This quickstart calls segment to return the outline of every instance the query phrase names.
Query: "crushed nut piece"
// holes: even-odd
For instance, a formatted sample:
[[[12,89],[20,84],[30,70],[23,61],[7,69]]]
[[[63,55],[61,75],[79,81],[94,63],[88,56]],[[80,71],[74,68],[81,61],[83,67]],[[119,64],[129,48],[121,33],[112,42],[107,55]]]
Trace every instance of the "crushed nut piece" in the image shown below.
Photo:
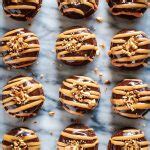
[[[98,69],[99,68],[95,68],[94,70],[95,74],[99,76],[103,76],[103,72],[102,74]]]
[[[9,54],[14,56],[19,57],[20,53],[21,52],[25,49],[28,48],[29,44],[28,46],[28,42],[27,44],[21,34],[17,34],[17,35],[10,39],[10,41],[6,43],[9,48],[8,53],[9,51]]]
[[[102,23],[104,21],[102,17],[97,17],[96,20],[97,22]]]
[[[106,49],[106,44],[105,43],[101,43],[100,46],[102,49]]]
[[[137,38],[134,36],[133,36],[124,44],[123,45],[123,53],[129,56],[129,57],[135,55],[137,48],[138,50],[138,45]]]
[[[51,116],[54,116],[55,114],[55,112],[49,112],[50,117]]]
[[[109,80],[105,80],[105,82],[103,83],[107,84],[111,84],[111,81]]]
[[[139,92],[140,91],[135,90],[134,91],[130,91],[126,92],[126,95],[124,96],[123,97],[124,102],[127,106],[129,108],[133,111],[134,111],[133,104],[139,103],[138,102],[140,97]]]

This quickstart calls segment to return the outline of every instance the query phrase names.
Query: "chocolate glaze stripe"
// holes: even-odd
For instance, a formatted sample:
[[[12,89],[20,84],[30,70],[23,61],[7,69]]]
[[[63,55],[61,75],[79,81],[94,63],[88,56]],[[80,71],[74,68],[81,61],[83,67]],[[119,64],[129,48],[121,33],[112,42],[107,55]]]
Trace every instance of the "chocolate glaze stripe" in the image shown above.
[[[57,56],[59,60],[79,60],[79,61],[83,60],[87,60],[92,61],[93,59],[88,57],[82,56],[80,56],[80,52],[83,51],[87,51],[91,50],[91,49],[96,51],[98,49],[97,46],[89,44],[84,45],[83,43],[86,43],[87,40],[95,38],[95,36],[94,34],[83,32],[88,29],[84,28],[80,28],[78,29],[71,29],[62,33],[58,35],[58,41],[56,43],[56,51],[58,51],[58,52]],[[74,51],[77,51],[77,55],[72,55],[70,51],[70,48],[67,48],[67,45],[72,45],[72,49],[73,47]],[[75,39],[83,39],[80,41]]]
[[[79,5],[81,4],[87,6],[85,7],[89,7],[89,9],[93,9],[98,7],[96,1],[94,0],[88,0],[90,1],[86,0],[64,0],[64,2],[61,2],[59,8],[60,9],[61,9],[67,5],[72,5],[70,4]],[[84,10],[83,10],[80,8],[75,8],[71,7],[67,8],[67,6],[63,11],[64,13],[73,12],[83,16],[85,16],[85,14]]]
[[[138,3],[132,3],[120,4],[114,5],[114,6],[110,8],[110,12],[111,11],[113,15],[129,15],[130,16],[131,15],[136,17],[140,17],[142,14],[142,12],[138,12],[138,9],[143,9],[148,7],[148,3],[146,2],[138,2],[140,3],[136,2]],[[117,9],[119,9],[122,11],[118,12],[113,11]],[[132,9],[136,9],[135,12],[132,12]],[[128,9],[128,12],[124,10],[127,9]]]
[[[139,139],[144,138],[144,133],[139,132],[139,130],[135,129],[130,129],[128,130],[123,130],[124,134],[128,133],[132,132],[130,133],[135,133],[134,135],[132,134],[133,135],[123,136],[115,136],[111,138],[111,144],[118,146],[125,147],[125,142],[122,141],[131,141],[135,140],[137,143],[141,148],[141,150],[148,150],[148,147],[150,143],[149,141],[136,141]]]
[[[32,10],[36,9],[36,6],[35,6],[28,5],[28,3],[32,3],[38,5],[40,3],[39,0],[27,0],[23,1],[25,2],[25,4],[21,4],[22,0],[11,0],[12,4],[13,2],[14,4],[7,6],[4,7],[4,8],[6,11],[9,10],[13,9],[11,10],[17,9],[28,10],[28,9]],[[24,16],[26,15],[20,14],[19,15],[17,14],[15,15],[14,13],[13,16],[25,17]],[[16,2],[17,5],[15,5]]]
[[[118,113],[123,115],[127,117],[135,117],[135,119],[138,115],[140,118],[140,115],[136,114],[132,114],[132,110],[133,111],[136,109],[150,109],[150,91],[140,91],[140,89],[146,88],[149,86],[146,84],[142,84],[142,85],[126,86],[119,86],[115,87],[112,91],[113,91],[113,94],[119,95],[126,97],[127,92],[131,92],[137,90],[138,90],[138,95],[141,97],[139,97],[137,102],[131,105],[133,106],[129,107],[128,105],[128,101],[126,104],[126,100],[122,99],[114,99],[116,98],[111,99],[112,104],[116,106],[113,107],[114,111],[118,112]],[[127,111],[128,109],[128,112],[124,112],[122,111]],[[139,80],[134,80],[137,81]],[[141,81],[140,79],[139,81]]]
[[[99,87],[96,83],[92,82],[94,83],[90,82],[80,81],[72,79],[66,79],[63,83],[65,87],[60,89],[60,93],[64,95],[63,97],[65,98],[60,98],[60,101],[67,105],[74,106],[78,106],[78,107],[90,109],[89,104],[88,104],[85,102],[92,101],[93,99],[97,100],[99,99],[100,93],[94,89],[96,88],[98,91],[98,87]],[[73,92],[74,85],[77,85],[75,84],[82,86],[87,86],[87,88],[90,88],[90,91],[88,91],[88,96],[87,94],[86,99],[84,99],[83,103],[81,103],[77,101],[70,101],[70,99],[73,99],[73,96],[71,92],[70,93],[71,89]],[[86,77],[85,79],[87,79]],[[83,78],[84,80],[84,77]]]
[[[3,93],[4,97],[5,95],[7,96],[4,100],[3,98],[2,105],[3,103],[4,107],[12,106],[16,104],[16,101],[15,103],[14,98],[13,96],[9,96],[9,98],[7,95],[11,95],[12,93],[11,89],[9,88],[20,86],[18,85],[24,84],[30,81],[32,81],[33,78],[29,77],[22,77],[24,78],[14,79],[9,82],[8,83],[4,88]],[[26,116],[30,114],[31,113],[21,113],[21,112],[34,107],[39,105],[43,103],[44,99],[45,99],[43,95],[38,95],[36,96],[32,96],[28,97],[27,101],[29,102],[24,105],[16,108],[15,108],[8,110],[7,111],[7,112],[12,114],[19,113],[19,117],[21,114],[22,116],[26,115]],[[35,84],[30,87],[31,86],[26,86],[25,85],[24,90],[27,92],[22,94],[30,95],[32,95],[30,94],[38,89],[42,88],[42,85],[37,83],[33,83]]]
[[[2,147],[5,149],[9,149],[12,148],[14,142],[17,141],[21,140],[21,142],[25,142],[25,144],[27,144],[29,150],[36,150],[40,148],[40,142],[38,142],[37,134],[36,136],[34,133],[35,132],[31,132],[33,131],[27,129],[21,128],[22,132],[27,133],[29,134],[24,134],[23,136],[19,136],[19,133],[18,136],[14,135],[10,135],[9,133],[4,135]],[[12,143],[12,145],[9,144],[8,146],[8,143]]]
[[[122,63],[127,62],[127,64],[125,64],[125,66],[130,67],[135,67],[141,65],[139,64],[143,65],[146,63],[143,61],[141,62],[142,59],[146,59],[150,57],[150,49],[144,49],[143,47],[149,44],[150,44],[150,39],[146,38],[139,38],[141,39],[137,39],[137,48],[135,52],[135,55],[131,55],[130,57],[126,56],[124,56],[112,59],[113,60],[111,61],[114,66],[122,67]],[[130,41],[129,40],[133,40],[131,38],[133,38],[135,36],[142,35],[146,35],[142,32],[140,31],[136,31],[134,32],[126,33],[122,33],[115,35],[111,42],[113,43],[111,44],[117,44],[115,45],[117,46],[112,47],[108,54],[111,55],[121,55],[127,52],[126,51],[124,48],[124,44],[126,44]],[[131,62],[134,61],[136,62],[133,64],[129,62]],[[126,38],[130,38],[128,41],[127,42]],[[117,45],[118,44],[118,43],[123,45]]]
[[[38,57],[34,57],[31,55],[30,57],[26,57],[31,53],[38,53],[40,51],[40,47],[39,43],[34,43],[34,41],[38,41],[38,40],[37,36],[33,33],[29,32],[28,33],[22,32],[22,33],[18,35],[17,34],[19,32],[24,31],[24,30],[22,27],[21,29],[17,29],[9,32],[5,34],[3,38],[0,39],[1,42],[3,43],[1,47],[0,46],[0,51],[1,53],[5,53],[5,56],[3,58],[4,62],[8,65],[18,64],[17,65],[15,68],[18,68],[28,66],[28,65],[33,63],[37,58]],[[23,43],[27,45],[25,48],[21,48],[24,49],[20,51],[18,50],[11,49],[13,50],[11,50],[8,44],[9,42],[10,44],[11,39],[15,39],[16,38],[16,34],[18,37],[18,39],[16,39],[16,47],[17,45],[17,40],[19,40],[19,38],[21,39]],[[7,51],[12,51],[12,53],[7,53]],[[25,57],[21,57],[24,56],[26,54],[27,56]],[[16,57],[17,56],[19,57]]]
[[[98,139],[96,135],[92,134],[90,134],[94,132],[93,129],[89,128],[85,128],[81,129],[83,128],[78,129],[78,128],[69,127],[65,129],[65,130],[61,132],[61,138],[65,140],[61,141],[58,141],[57,144],[59,150],[66,150],[68,148],[80,148],[78,147],[79,145],[81,149],[88,148],[94,148],[98,143]],[[77,140],[79,144],[78,146],[74,145],[71,146],[73,147],[69,147],[68,143],[66,143],[66,141],[71,142],[76,141],[77,143]]]

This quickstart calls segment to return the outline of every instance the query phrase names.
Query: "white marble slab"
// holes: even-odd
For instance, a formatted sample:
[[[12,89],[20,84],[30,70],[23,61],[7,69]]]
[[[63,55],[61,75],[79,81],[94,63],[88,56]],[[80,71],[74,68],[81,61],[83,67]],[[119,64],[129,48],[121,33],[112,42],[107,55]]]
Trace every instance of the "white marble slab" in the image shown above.
[[[111,90],[117,82],[125,78],[142,78],[145,82],[150,83],[150,66],[136,71],[119,71],[111,66],[106,52],[109,50],[110,42],[111,37],[122,28],[134,28],[145,32],[150,36],[150,9],[146,12],[143,18],[137,20],[131,21],[113,18],[108,12],[108,7],[105,0],[101,0],[98,11],[90,18],[82,20],[72,20],[62,16],[57,8],[57,4],[55,0],[43,0],[43,7],[30,26],[26,23],[18,22],[4,16],[0,0],[0,36],[10,29],[20,27],[25,27],[36,33],[39,36],[41,45],[41,52],[38,61],[39,63],[27,69],[17,70],[7,70],[0,57],[0,93],[7,80],[16,75],[21,74],[32,75],[43,84],[46,97],[46,101],[42,109],[39,113],[37,117],[31,119],[25,122],[21,122],[18,120],[12,118],[4,112],[1,103],[0,106],[0,143],[2,140],[3,134],[9,130],[17,126],[23,126],[28,127],[36,131],[40,138],[42,144],[41,149],[44,150],[56,150],[56,142],[62,129],[71,123],[70,119],[75,117],[65,112],[60,106],[58,100],[58,90],[63,79],[64,79],[71,75],[83,75],[88,76],[96,80],[101,86],[102,97],[98,108],[90,115],[83,118],[82,122],[94,128],[99,138],[99,150],[106,150],[108,141],[112,133],[119,129],[126,127],[134,127],[139,128],[145,131],[147,137],[150,141],[150,112],[146,115],[145,119],[133,120],[121,117],[113,113],[111,109],[111,105],[109,100],[111,96]],[[96,35],[99,44],[103,42],[106,43],[106,51],[100,50],[101,56],[96,58],[94,62],[86,66],[80,67],[71,67],[58,63],[55,55],[52,51],[54,47],[57,34],[66,28],[74,25],[80,25],[89,27]],[[104,75],[102,79],[98,78],[93,71],[96,66]],[[104,20],[103,24],[96,22],[96,16],[102,16]],[[53,111],[56,113],[54,117],[50,117],[48,114],[49,111]],[[102,84],[107,79],[113,83],[109,85]],[[43,79],[39,78],[41,74],[45,75]],[[37,120],[36,124],[32,123]],[[49,135],[52,131],[53,135]]]

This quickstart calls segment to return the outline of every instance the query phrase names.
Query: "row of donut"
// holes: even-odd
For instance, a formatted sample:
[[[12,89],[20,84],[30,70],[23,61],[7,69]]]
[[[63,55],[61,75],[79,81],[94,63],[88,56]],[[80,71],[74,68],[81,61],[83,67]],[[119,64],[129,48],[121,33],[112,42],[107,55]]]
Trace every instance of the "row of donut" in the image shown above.
[[[2,94],[2,103],[6,112],[10,114],[11,116],[25,120],[32,117],[36,115],[43,104],[45,100],[45,98],[43,90],[42,85],[31,77],[23,76],[18,76],[9,80],[7,84],[4,86]],[[101,95],[99,85],[89,77],[81,76],[73,76],[63,81],[62,85],[59,91],[59,97],[61,102],[64,109],[70,113],[76,115],[83,115],[89,112],[95,108],[98,104]],[[119,114],[126,117],[131,118],[139,118],[143,117],[146,112],[150,109],[150,91],[147,84],[145,84],[139,79],[126,79],[113,88],[112,92],[113,92],[111,100],[114,110]],[[77,123],[69,126],[65,129],[61,133],[60,137],[57,143],[57,149],[60,150],[82,149],[91,150],[98,150],[98,145],[99,141],[93,129],[81,124]],[[132,128],[128,128],[119,131],[112,136],[109,142],[108,146],[108,150],[120,150],[124,149],[126,150],[130,149],[141,150],[141,149],[148,150],[149,148],[150,142],[145,139],[144,133],[140,130]],[[29,129],[21,127],[20,128],[16,128],[5,134],[2,142],[2,146],[3,150],[11,149],[18,150],[29,150],[40,149],[40,143],[39,139],[35,133]]]
[[[16,77],[15,77],[8,81],[8,83],[4,86],[2,94],[2,104],[7,113],[14,117],[23,119],[24,120],[36,115],[43,104],[45,100],[45,98],[43,90],[42,85],[31,77],[21,75]],[[89,113],[91,111],[97,106],[98,106],[101,95],[100,88],[97,82],[88,77],[82,76],[74,76],[76,75],[70,77],[63,81],[61,86],[59,90],[59,99],[64,109],[71,114],[83,116],[85,113]],[[113,106],[113,110],[117,113],[123,116],[130,118],[142,118],[147,113],[150,108],[150,90],[147,83],[146,85],[143,81],[139,79],[124,79],[124,80],[117,85],[117,86],[112,89],[112,95],[111,102]]]
[[[57,150],[85,150],[83,149],[90,150],[98,150],[99,148],[98,149],[99,140],[95,133],[93,129],[86,126],[82,124],[72,124],[64,129],[61,133],[61,134],[57,142]],[[129,128],[131,129],[124,129],[116,132],[110,139],[108,145],[108,150],[123,150],[121,149],[128,150],[132,149],[137,150],[149,150],[149,146],[150,142],[146,140],[145,136],[143,131],[133,128]],[[40,141],[36,133],[28,128],[19,127],[14,129],[13,129],[4,135],[3,141],[2,142],[2,146],[3,150],[13,149],[14,150],[40,150]]]
[[[3,8],[6,14],[7,15],[14,19],[21,21],[32,20],[34,17],[38,12],[42,4],[42,0],[2,0],[3,2]],[[87,17],[88,17],[95,12],[98,8],[99,0],[57,0],[59,9],[62,13],[65,16],[75,19],[81,19]],[[148,1],[146,0],[131,1],[125,0],[107,0],[108,4],[110,8],[110,11],[113,15],[123,17],[130,19],[134,18],[138,18],[142,16],[147,9],[148,7]]]
[[[139,68],[146,65],[147,62],[150,57],[150,40],[143,31],[129,30],[124,29],[118,33],[112,38],[111,43],[110,49],[107,54],[110,56],[112,65],[116,67],[123,68]],[[57,54],[57,58],[66,64],[74,66],[80,66],[92,62],[98,51],[98,47],[95,34],[91,33],[91,32],[88,28],[76,26],[68,29],[65,31],[59,34],[56,43],[55,49]],[[38,38],[35,34],[23,28],[20,28],[9,31],[0,39],[0,53],[2,53],[4,63],[12,68],[21,68],[29,66],[33,64],[37,59],[40,50],[40,46]]]

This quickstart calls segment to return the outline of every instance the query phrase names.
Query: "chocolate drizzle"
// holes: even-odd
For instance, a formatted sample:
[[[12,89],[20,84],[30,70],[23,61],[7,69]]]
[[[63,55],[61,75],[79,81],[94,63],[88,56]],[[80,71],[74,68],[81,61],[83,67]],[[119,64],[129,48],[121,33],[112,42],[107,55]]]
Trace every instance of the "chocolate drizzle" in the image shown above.
[[[81,124],[73,124],[69,126],[62,131],[59,139],[57,143],[57,149],[60,150],[98,150],[98,138],[95,134],[94,130],[93,129]]]
[[[5,150],[27,150],[34,149],[39,150],[40,148],[40,144],[39,139],[35,133],[35,132],[29,129],[21,127],[20,127],[13,129],[4,135],[2,143],[2,149]]]
[[[116,133],[110,138],[108,146],[108,150],[140,150],[145,149],[143,150],[148,150],[150,145],[149,146],[150,142],[149,140],[148,142],[145,138],[144,134],[141,130],[135,129],[123,129],[125,130],[121,130]]]
[[[87,77],[81,76],[72,76],[64,81],[59,91],[59,94],[60,100],[62,104],[64,109],[70,113],[77,115],[83,115],[83,114],[92,110],[97,106],[99,101],[100,95],[100,91],[99,86],[96,82],[91,79]]]
[[[65,63],[69,65],[78,66],[86,64],[92,61],[93,61],[94,58],[96,54],[97,48],[97,43],[95,37],[95,35],[91,33],[89,29],[82,27],[74,27],[70,29],[65,31],[58,35],[58,38],[56,42],[56,48],[57,58]]]
[[[110,11],[113,15],[127,18],[128,19],[132,19],[141,17],[144,14],[148,7],[148,1],[146,0],[139,1],[137,0],[131,0],[133,1],[125,0],[107,0],[108,4],[110,7]]]
[[[3,8],[6,14],[12,18],[19,21],[31,21],[38,12],[41,6],[42,2],[42,0],[3,0]]]
[[[17,69],[32,65],[37,59],[40,49],[38,38],[35,34],[23,28],[19,28],[10,31],[5,34],[0,40],[1,47],[0,52],[3,56],[3,60],[5,64],[12,68],[16,68]]]
[[[44,94],[42,87],[42,85],[36,81],[31,77],[19,76],[17,76],[9,81],[7,85],[3,87],[2,103],[6,111],[11,115],[17,118],[21,118],[24,120],[36,115],[43,104],[45,99]]]
[[[63,15],[73,19],[79,19],[83,18],[88,17],[96,11],[98,7],[99,0],[83,0],[85,1],[81,0],[58,0],[58,4],[59,8]]]
[[[113,106],[113,110],[117,113],[123,116],[130,118],[139,118],[143,117],[146,112],[150,109],[150,91],[147,84],[144,84],[142,80],[138,79],[125,79],[115,87],[114,87],[112,91],[113,93],[112,97],[111,102]]]
[[[113,66],[125,69],[128,68],[137,68],[137,69],[145,65],[150,57],[150,39],[146,36],[144,32],[140,31],[132,30],[123,30],[114,36],[111,42],[111,46],[108,55],[109,53],[110,59],[111,57],[111,62]]]

